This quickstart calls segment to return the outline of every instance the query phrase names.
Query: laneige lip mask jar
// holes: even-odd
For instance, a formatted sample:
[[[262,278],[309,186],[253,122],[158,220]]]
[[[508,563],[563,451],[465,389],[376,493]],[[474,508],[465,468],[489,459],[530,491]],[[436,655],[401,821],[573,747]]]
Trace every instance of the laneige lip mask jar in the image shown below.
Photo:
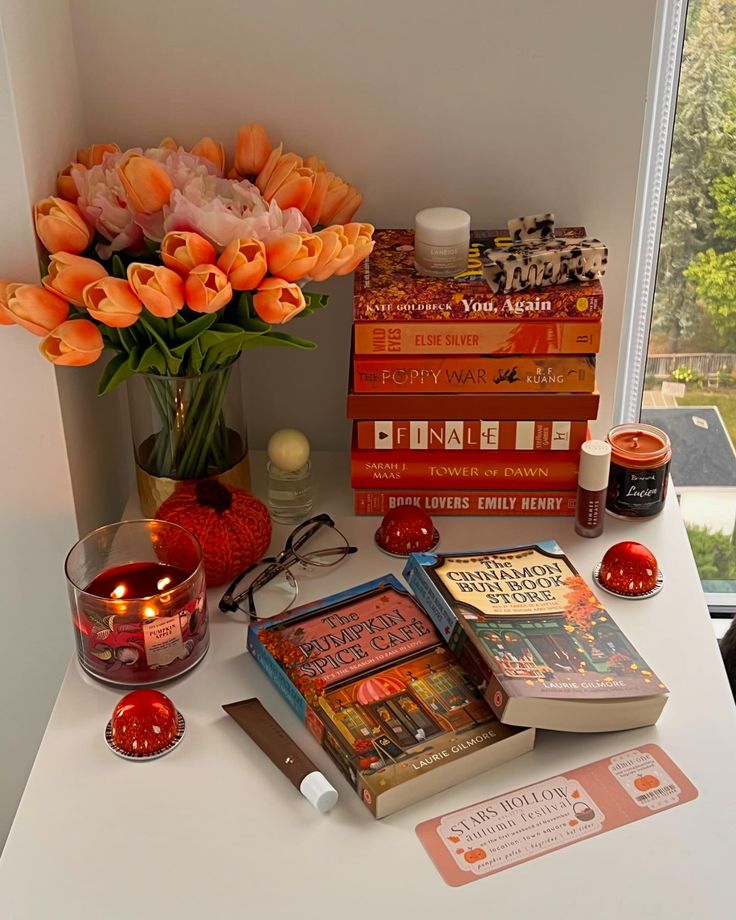
[[[451,277],[461,273],[467,269],[470,234],[470,215],[463,210],[446,207],[435,207],[422,210],[415,215],[415,267],[420,274],[435,277]]]
[[[611,459],[606,510],[613,515],[626,518],[642,518],[654,516],[663,509],[666,497],[669,467],[672,453],[670,441],[665,432],[651,425],[638,423],[618,425],[610,430],[607,439],[611,446]]]

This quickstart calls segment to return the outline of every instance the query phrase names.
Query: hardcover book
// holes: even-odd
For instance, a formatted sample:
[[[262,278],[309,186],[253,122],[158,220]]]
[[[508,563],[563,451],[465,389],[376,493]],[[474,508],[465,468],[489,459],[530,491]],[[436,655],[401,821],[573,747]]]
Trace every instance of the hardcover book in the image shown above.
[[[486,393],[513,392],[590,393],[595,389],[595,355],[512,356],[434,356],[366,356],[356,355],[353,360],[353,390],[357,393]]]
[[[521,490],[467,490],[453,489],[411,490],[361,490],[354,491],[354,513],[358,516],[383,515],[394,508],[408,504],[420,507],[431,515],[462,516],[472,515],[485,516],[505,515],[510,516],[570,516],[575,513],[576,501],[576,490],[554,492]]]
[[[377,321],[419,322],[437,320],[460,320],[464,323],[472,322],[521,319],[533,321],[558,319],[566,322],[600,318],[603,306],[603,291],[599,281],[563,284],[541,290],[493,294],[486,280],[481,257],[485,250],[512,247],[513,241],[506,230],[472,231],[466,272],[452,278],[431,278],[418,274],[414,265],[414,235],[412,229],[387,229],[374,232],[375,248],[355,273],[354,294],[354,320],[358,322]],[[573,238],[585,235],[582,227],[555,231],[560,235]]]
[[[668,690],[613,620],[555,541],[549,541],[487,552],[447,554],[412,554],[405,568],[404,577],[455,654],[470,673],[499,719],[509,724],[578,732],[620,730],[654,724],[666,703]]]
[[[569,322],[542,320],[534,322],[504,320],[492,323],[468,323],[447,319],[420,323],[402,322],[355,322],[354,327],[354,354],[500,354],[504,355],[585,354],[597,353],[600,347],[601,333],[601,321]]]
[[[419,450],[578,450],[589,436],[587,421],[530,420],[526,421],[474,420],[419,420],[362,420],[354,422],[354,434],[355,446],[360,449],[392,450],[397,448]]]
[[[398,489],[421,489],[446,488],[450,485],[455,489],[521,489],[563,491],[576,489],[580,455],[577,451],[554,452],[480,451],[466,451],[456,455],[443,451],[427,451],[420,454],[412,450],[378,451],[362,451],[353,449],[351,456],[351,486],[358,489],[374,489],[382,486]]]
[[[249,626],[247,648],[347,778],[375,817],[379,818],[532,749],[535,732],[500,724],[440,637],[428,615],[393,575],[389,575]]]
[[[585,393],[497,393],[493,394],[473,393],[356,393],[349,390],[347,400],[347,416],[352,419],[437,420],[452,419],[469,420],[487,418],[512,421],[546,419],[564,419],[576,421],[587,421],[596,418],[600,397],[599,392]]]

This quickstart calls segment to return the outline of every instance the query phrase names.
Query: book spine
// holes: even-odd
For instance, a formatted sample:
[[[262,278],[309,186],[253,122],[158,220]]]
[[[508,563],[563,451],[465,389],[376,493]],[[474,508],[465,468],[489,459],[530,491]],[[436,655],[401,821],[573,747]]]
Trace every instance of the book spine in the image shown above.
[[[259,637],[260,633],[256,629],[251,628],[247,629],[247,646],[248,650],[264,672],[302,721],[306,721],[307,704],[304,698],[260,641]]]
[[[420,324],[396,323],[358,322],[354,324],[354,340],[355,354],[510,354],[514,355],[569,354],[592,354],[600,349],[601,322],[512,322],[474,323],[471,327],[461,321],[433,321]]]
[[[355,490],[354,495],[354,513],[358,516],[382,515],[396,507],[409,504],[422,508],[432,515],[455,516],[475,515],[492,516],[571,516],[575,514],[576,492],[572,490],[557,492],[495,491],[389,491],[383,490]]]
[[[555,492],[576,489],[579,458],[578,452],[536,452],[520,455],[515,452],[465,452],[452,461],[445,452],[427,452],[421,456],[409,451],[395,451],[391,453],[353,450],[351,458],[351,484],[356,489],[373,489],[383,487],[403,489],[431,489],[449,485],[458,490],[487,488],[491,484],[498,489],[514,489],[521,485],[531,490],[548,489]]]
[[[573,323],[598,318],[602,315],[604,299],[603,290],[599,281],[558,285],[539,290],[492,293],[484,278],[472,278],[463,282],[460,288],[462,296],[457,298],[457,279],[446,290],[446,296],[441,296],[443,290],[434,284],[430,295],[423,294],[420,281],[413,298],[400,287],[398,291],[382,288],[375,291],[356,283],[353,314],[356,322],[386,321],[419,322],[445,320],[449,317],[465,322],[523,320],[527,322],[551,320]]]
[[[412,394],[392,393],[349,393],[347,399],[347,416],[352,419],[437,420],[453,419],[468,420],[491,418],[501,421],[521,421],[565,419],[576,421],[586,421],[596,418],[600,397],[598,393],[502,393],[492,394],[470,393],[416,393]]]
[[[353,361],[353,390],[357,393],[450,393],[543,392],[566,393],[591,392],[595,389],[595,357],[582,355],[548,356],[542,359],[532,356],[388,356],[384,357],[356,355]]]
[[[587,421],[565,421],[539,420],[535,421],[447,420],[389,420],[383,421],[362,420],[354,422],[355,444],[360,449],[392,450],[396,449],[429,450],[579,450],[588,436]]]

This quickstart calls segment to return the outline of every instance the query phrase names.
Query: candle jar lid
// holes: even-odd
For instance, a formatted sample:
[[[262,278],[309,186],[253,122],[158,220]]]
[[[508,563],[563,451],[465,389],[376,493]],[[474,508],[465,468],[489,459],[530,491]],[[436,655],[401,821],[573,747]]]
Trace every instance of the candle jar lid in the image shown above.
[[[614,427],[608,432],[607,439],[611,445],[612,461],[629,467],[650,468],[664,465],[671,457],[671,444],[667,434],[654,426],[643,423],[626,423]]]

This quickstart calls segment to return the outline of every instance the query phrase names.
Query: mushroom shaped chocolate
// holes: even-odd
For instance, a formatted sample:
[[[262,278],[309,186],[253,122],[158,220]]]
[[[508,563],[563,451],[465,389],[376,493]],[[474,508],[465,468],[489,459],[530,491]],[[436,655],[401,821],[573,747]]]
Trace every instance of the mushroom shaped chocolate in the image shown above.
[[[614,545],[607,550],[601,562],[594,571],[595,581],[600,587],[612,594],[623,597],[632,598],[649,597],[661,590],[663,579],[654,555],[645,545],[631,541],[624,541]]]
[[[184,719],[167,696],[157,690],[139,689],[124,696],[116,706],[106,730],[106,741],[113,751],[123,757],[136,760],[157,757],[171,750],[180,741],[184,731]]]
[[[383,551],[396,556],[407,556],[414,552],[425,552],[434,548],[439,540],[439,533],[435,528],[429,515],[422,509],[413,505],[402,505],[387,512],[375,534],[375,542]]]

